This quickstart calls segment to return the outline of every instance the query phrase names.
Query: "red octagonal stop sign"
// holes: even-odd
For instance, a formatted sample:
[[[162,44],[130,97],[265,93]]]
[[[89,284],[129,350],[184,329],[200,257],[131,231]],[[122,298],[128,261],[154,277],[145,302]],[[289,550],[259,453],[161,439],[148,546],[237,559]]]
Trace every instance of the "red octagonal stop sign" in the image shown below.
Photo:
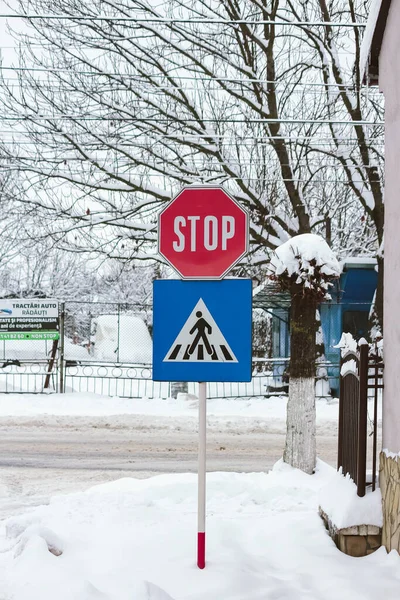
[[[159,252],[180,275],[183,279],[221,279],[248,252],[248,213],[220,187],[185,187],[159,214],[159,235],[158,240]]]

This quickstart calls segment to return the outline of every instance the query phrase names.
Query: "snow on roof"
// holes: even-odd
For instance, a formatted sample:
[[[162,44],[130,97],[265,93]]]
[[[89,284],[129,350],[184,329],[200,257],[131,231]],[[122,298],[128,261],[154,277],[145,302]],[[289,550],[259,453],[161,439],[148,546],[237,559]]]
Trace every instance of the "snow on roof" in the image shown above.
[[[371,0],[369,17],[364,31],[363,40],[361,45],[359,67],[361,80],[365,81],[367,73],[371,84],[377,84],[379,73],[379,55],[385,30],[387,18],[391,4],[391,0]]]
[[[382,4],[382,0],[372,0],[371,2],[369,15],[367,23],[364,32],[360,53],[360,60],[359,64],[361,81],[363,80],[367,69],[369,56],[373,37],[380,10]]]
[[[360,256],[356,256],[358,257],[345,257],[342,262],[345,264],[352,263],[354,264],[358,264],[363,265],[361,264],[370,265],[374,265],[378,262],[377,261],[375,257]]]
[[[374,268],[377,264],[377,259],[374,257],[345,257],[341,262],[342,268],[364,268],[369,269]]]

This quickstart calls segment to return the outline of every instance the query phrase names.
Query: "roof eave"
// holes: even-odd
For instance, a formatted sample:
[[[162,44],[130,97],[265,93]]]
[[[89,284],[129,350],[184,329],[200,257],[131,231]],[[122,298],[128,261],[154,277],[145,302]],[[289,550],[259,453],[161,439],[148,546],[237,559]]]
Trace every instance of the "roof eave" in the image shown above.
[[[375,23],[368,53],[368,58],[367,62],[364,66],[363,81],[364,84],[368,83],[370,85],[378,85],[379,81],[379,58],[386,26],[387,19],[391,4],[391,0],[381,0],[379,11]]]

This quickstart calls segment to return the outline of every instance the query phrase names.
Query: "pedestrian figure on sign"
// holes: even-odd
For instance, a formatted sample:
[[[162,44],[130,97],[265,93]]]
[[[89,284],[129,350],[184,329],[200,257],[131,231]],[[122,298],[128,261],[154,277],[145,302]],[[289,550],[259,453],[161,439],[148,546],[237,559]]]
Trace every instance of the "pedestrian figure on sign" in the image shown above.
[[[207,333],[210,335],[212,332],[212,328],[206,320],[202,316],[202,312],[197,310],[196,315],[198,319],[190,331],[191,336],[197,329],[197,333],[189,349],[187,354],[192,355],[200,341],[202,340],[208,354],[211,355],[213,354],[213,350],[209,342],[207,337]]]
[[[165,356],[164,361],[189,362],[193,363],[202,362],[237,362],[237,360],[209,310],[205,305],[203,300],[200,298],[184,324],[181,328],[168,352]]]

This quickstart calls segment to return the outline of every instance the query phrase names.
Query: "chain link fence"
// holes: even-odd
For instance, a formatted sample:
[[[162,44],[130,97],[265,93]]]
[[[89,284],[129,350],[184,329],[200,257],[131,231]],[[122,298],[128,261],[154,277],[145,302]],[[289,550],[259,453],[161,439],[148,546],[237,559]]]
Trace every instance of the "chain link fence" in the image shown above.
[[[103,395],[133,398],[167,398],[175,395],[176,387],[173,382],[153,382],[152,377],[152,308],[151,304],[88,302],[73,302],[60,303],[60,339],[55,342],[43,340],[4,340],[0,342],[0,392],[38,393],[45,390],[63,392],[90,392]],[[248,383],[208,383],[208,398],[237,398],[266,396],[286,394],[288,390],[288,357],[272,358],[271,339],[272,331],[270,316],[266,313],[264,323],[258,309],[254,319],[254,352],[252,381]],[[317,396],[328,396],[339,376],[339,365],[320,361],[317,366],[317,377],[316,388]],[[187,393],[197,394],[197,384],[188,383]]]
[[[65,357],[68,362],[73,360],[106,363],[151,364],[152,356],[152,341],[151,337],[152,325],[152,309],[151,305],[128,303],[111,303],[65,302],[64,307],[64,323]]]

